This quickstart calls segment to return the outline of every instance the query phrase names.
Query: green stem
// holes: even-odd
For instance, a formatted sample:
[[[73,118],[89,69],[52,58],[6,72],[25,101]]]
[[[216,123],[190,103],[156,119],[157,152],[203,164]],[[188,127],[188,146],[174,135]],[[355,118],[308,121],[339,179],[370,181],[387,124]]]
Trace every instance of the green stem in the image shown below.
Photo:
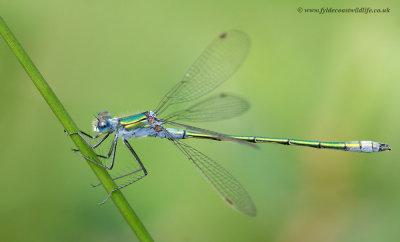
[[[17,40],[0,15],[0,33],[11,49],[17,57],[19,61],[41,94],[65,129],[69,132],[78,132],[79,130],[57,97],[27,54]],[[111,198],[129,225],[141,241],[153,241],[150,235],[142,223],[121,192],[120,190],[113,192]],[[103,168],[91,162],[87,161],[89,165],[100,181],[108,193],[116,186],[107,171]],[[78,135],[70,135],[71,138],[83,155],[99,163],[99,161],[95,153],[91,147],[87,145],[85,141]]]

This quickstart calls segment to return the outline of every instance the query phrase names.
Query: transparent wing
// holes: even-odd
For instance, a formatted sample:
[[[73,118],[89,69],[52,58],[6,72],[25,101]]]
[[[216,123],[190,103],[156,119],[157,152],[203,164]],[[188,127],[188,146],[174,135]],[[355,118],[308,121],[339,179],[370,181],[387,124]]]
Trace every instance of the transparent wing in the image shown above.
[[[189,108],[168,114],[162,118],[171,121],[180,120],[185,121],[198,122],[215,121],[227,119],[232,118],[241,114],[247,111],[250,106],[248,102],[241,98],[230,94],[221,93],[221,94],[214,96],[190,106]]]
[[[158,119],[157,117],[157,120],[163,122],[164,124],[168,124],[188,130],[196,132],[203,134],[209,135],[220,141],[228,141],[235,142],[241,144],[247,145],[254,148],[258,149],[258,147],[256,144],[240,139],[228,136],[229,135],[222,134],[217,132],[204,129],[196,127],[190,125],[182,124],[174,122],[168,120]]]
[[[166,110],[170,105],[190,101],[200,97],[210,92],[230,77],[240,66],[247,54],[250,46],[250,38],[243,32],[235,30],[231,30],[224,33],[214,40],[190,68],[181,81],[172,89],[166,94],[154,111],[159,114]]]
[[[174,139],[170,136],[170,140],[174,143],[189,160],[191,160],[205,178],[216,190],[221,197],[231,206],[240,212],[247,215],[252,216],[256,216],[256,208],[252,200],[247,192],[237,180],[227,171],[223,167],[201,152],[194,148],[178,140]],[[165,133],[169,132],[164,129]]]

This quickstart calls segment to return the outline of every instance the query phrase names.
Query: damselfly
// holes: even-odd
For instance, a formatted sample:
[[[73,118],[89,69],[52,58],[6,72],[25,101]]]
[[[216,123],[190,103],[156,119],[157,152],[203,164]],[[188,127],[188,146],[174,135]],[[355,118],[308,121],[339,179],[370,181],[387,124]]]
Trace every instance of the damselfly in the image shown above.
[[[209,157],[198,150],[183,142],[184,139],[193,138],[208,139],[222,141],[232,141],[245,144],[256,145],[253,143],[272,143],[303,146],[359,152],[377,152],[391,150],[389,145],[371,141],[329,142],[303,140],[284,138],[273,138],[254,136],[244,136],[228,135],[180,123],[180,121],[197,122],[222,120],[234,117],[246,111],[249,106],[247,102],[237,96],[226,94],[220,94],[193,104],[191,102],[204,96],[228,79],[240,66],[248,53],[250,45],[250,40],[247,34],[240,31],[232,30],[222,34],[215,39],[189,69],[182,80],[168,92],[154,110],[123,117],[111,117],[110,112],[104,111],[99,113],[93,125],[96,135],[92,136],[84,132],[72,133],[67,134],[79,134],[93,149],[98,147],[113,133],[112,143],[107,155],[98,155],[101,159],[109,161],[108,165],[96,162],[86,157],[75,149],[76,153],[104,168],[111,170],[115,162],[117,144],[119,137],[138,163],[138,168],[113,178],[116,181],[123,178],[129,178],[127,182],[111,191],[102,203],[106,201],[114,191],[121,189],[141,179],[147,175],[146,169],[127,139],[137,137],[150,137],[165,138],[171,141],[197,168],[205,178],[217,191],[226,202],[234,208],[247,215],[256,215],[256,209],[249,195],[239,182],[225,169]],[[96,144],[92,145],[87,141],[86,137],[93,139],[101,138]]]

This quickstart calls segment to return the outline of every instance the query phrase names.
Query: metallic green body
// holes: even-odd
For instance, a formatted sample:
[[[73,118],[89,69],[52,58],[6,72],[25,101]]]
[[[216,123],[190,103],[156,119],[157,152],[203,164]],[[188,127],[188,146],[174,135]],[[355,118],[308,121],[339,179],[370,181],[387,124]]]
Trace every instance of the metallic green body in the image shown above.
[[[253,143],[273,143],[287,145],[306,146],[316,148],[334,149],[339,150],[359,152],[373,152],[382,151],[382,148],[380,148],[380,144],[375,142],[369,141],[359,141],[337,142],[332,142],[316,141],[282,138],[259,137],[255,136],[243,136],[227,135],[227,137],[242,140]],[[190,131],[186,131],[185,138],[202,138],[206,139],[219,140],[219,138],[215,136]]]
[[[120,124],[124,127],[126,131],[132,130],[140,128],[145,128],[150,127],[150,125],[147,121],[147,118],[146,113],[142,113],[140,114],[134,115],[122,118],[119,119]]]

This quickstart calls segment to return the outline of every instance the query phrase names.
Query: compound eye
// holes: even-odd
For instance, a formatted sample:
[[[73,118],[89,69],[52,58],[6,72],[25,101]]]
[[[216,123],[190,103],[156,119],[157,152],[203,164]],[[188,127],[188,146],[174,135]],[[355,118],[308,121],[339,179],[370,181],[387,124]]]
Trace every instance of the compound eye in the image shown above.
[[[102,121],[99,122],[99,127],[103,129],[107,127],[107,122],[102,120]]]

